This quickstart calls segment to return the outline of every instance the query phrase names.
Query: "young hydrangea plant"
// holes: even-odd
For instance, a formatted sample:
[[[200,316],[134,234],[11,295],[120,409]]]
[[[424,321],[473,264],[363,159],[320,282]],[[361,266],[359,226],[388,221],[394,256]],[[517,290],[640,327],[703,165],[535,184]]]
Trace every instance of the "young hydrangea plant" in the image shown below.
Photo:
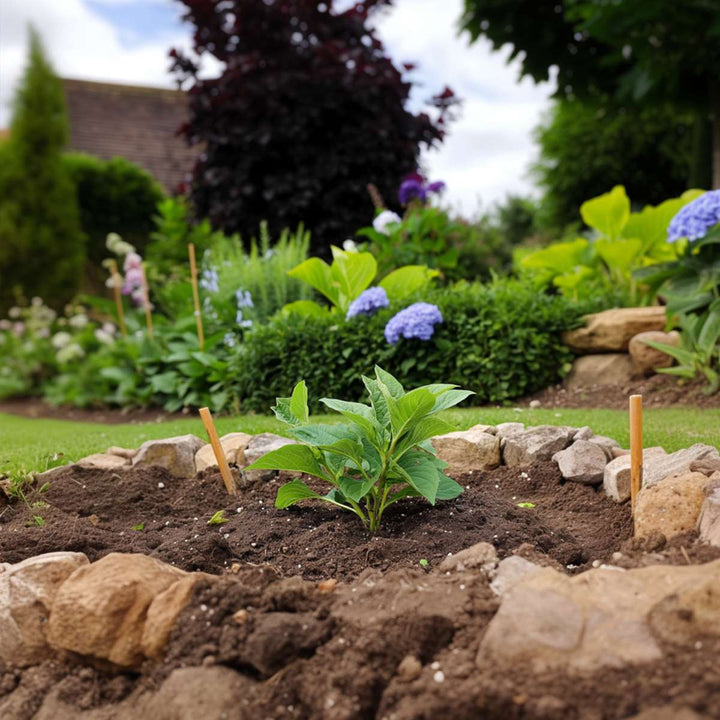
[[[407,497],[425,497],[432,505],[438,500],[451,500],[463,493],[463,487],[443,473],[448,464],[436,457],[430,438],[452,431],[454,427],[436,417],[437,413],[458,404],[473,393],[449,384],[428,385],[406,392],[400,382],[381,368],[375,367],[375,378],[362,377],[370,399],[370,405],[327,398],[320,399],[327,407],[340,413],[348,422],[337,424],[310,424],[305,381],[296,385],[290,398],[279,398],[273,411],[278,418],[292,427],[291,435],[301,443],[287,445],[264,455],[246,469],[272,469],[304,473],[327,482],[333,488],[323,496],[297,478],[281,487],[276,497],[276,508],[285,508],[304,500],[321,500],[356,514],[371,533],[378,530],[384,511],[391,505]]]

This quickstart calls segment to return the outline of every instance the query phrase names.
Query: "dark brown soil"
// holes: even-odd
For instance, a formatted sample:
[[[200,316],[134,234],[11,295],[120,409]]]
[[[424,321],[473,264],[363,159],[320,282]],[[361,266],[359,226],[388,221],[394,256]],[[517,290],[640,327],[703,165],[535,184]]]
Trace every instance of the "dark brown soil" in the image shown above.
[[[598,385],[570,390],[560,385],[548,388],[520,401],[515,402],[520,406],[527,405],[534,400],[538,400],[543,408],[592,408],[627,409],[629,396],[633,394],[642,394],[644,406],[657,408],[664,407],[687,406],[698,408],[720,408],[720,392],[708,396],[704,391],[706,385],[699,381],[682,383],[672,376],[658,374],[649,378],[634,381],[625,386]]]
[[[29,503],[39,500],[48,505],[31,511],[21,502],[0,509],[0,562],[17,562],[32,555],[59,550],[85,552],[92,561],[112,551],[146,553],[184,569],[219,573],[237,561],[270,564],[285,575],[300,575],[307,579],[352,578],[368,568],[384,570],[417,567],[422,558],[432,567],[448,555],[483,540],[494,544],[501,557],[529,544],[535,552],[572,571],[586,568],[590,562],[607,558],[632,534],[628,506],[616,504],[589,486],[563,482],[555,463],[544,463],[522,469],[502,467],[492,471],[471,473],[458,479],[467,489],[457,500],[432,506],[416,498],[389,508],[380,532],[370,537],[356,517],[320,502],[280,511],[273,506],[277,489],[287,478],[248,484],[235,499],[227,496],[217,471],[202,479],[176,480],[161,469],[112,472],[69,467],[56,472],[46,493],[28,496]],[[208,520],[218,511],[225,510],[226,524],[208,526]],[[31,515],[42,516],[42,528],[33,523]],[[519,503],[534,503],[532,508],[519,507]]]

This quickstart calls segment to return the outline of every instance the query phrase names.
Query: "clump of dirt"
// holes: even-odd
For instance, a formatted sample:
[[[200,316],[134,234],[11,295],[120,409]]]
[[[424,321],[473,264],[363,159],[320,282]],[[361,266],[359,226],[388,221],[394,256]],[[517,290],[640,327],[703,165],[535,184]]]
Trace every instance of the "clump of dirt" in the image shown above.
[[[45,525],[35,526],[26,507],[19,502],[0,510],[0,561],[15,562],[40,553],[62,550],[85,552],[92,561],[114,551],[146,553],[183,569],[219,573],[237,561],[270,564],[286,575],[299,575],[309,579],[352,578],[368,568],[384,570],[416,566],[423,559],[432,567],[448,555],[481,541],[491,542],[503,557],[525,544],[572,572],[586,568],[592,561],[609,557],[633,532],[628,508],[606,498],[602,491],[583,485],[563,482],[556,464],[549,462],[522,468],[501,467],[493,471],[473,472],[456,479],[467,489],[459,498],[432,506],[417,498],[388,508],[381,531],[370,536],[355,516],[319,502],[280,511],[273,506],[277,489],[289,476],[246,485],[234,499],[228,496],[217,471],[196,479],[177,480],[161,469],[110,471],[87,470],[71,466],[56,473],[46,494],[28,497],[48,504],[37,510]],[[222,509],[228,522],[208,526],[209,518]]]
[[[720,408],[720,393],[709,395],[705,392],[706,384],[701,381],[681,381],[671,376],[659,374],[646,378],[635,380],[623,386],[597,384],[591,386],[569,389],[561,385],[552,386],[514,403],[520,406],[527,405],[533,401],[539,401],[544,408],[590,408],[627,409],[629,396],[633,394],[642,394],[644,406],[654,408],[684,406],[699,408]]]

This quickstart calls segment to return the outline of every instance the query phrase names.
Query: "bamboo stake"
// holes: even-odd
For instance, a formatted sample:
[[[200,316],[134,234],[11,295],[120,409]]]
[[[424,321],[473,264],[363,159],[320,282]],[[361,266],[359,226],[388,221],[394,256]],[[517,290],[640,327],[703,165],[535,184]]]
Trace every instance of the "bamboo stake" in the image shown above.
[[[197,269],[195,253],[195,248],[193,243],[189,243],[188,248],[190,264],[192,289],[193,290],[194,310],[196,321],[198,340],[201,351],[204,346],[204,335],[202,319],[200,309],[200,305],[198,288]]]
[[[121,291],[121,280],[118,269],[117,262],[111,259],[109,265],[117,313],[118,321],[122,335],[127,337],[127,331],[124,318],[124,312]]]
[[[643,474],[643,438],[642,415],[642,395],[632,395],[629,399],[630,433],[631,477],[631,507],[634,513],[637,496],[642,486]]]
[[[209,408],[205,407],[199,410],[199,413],[206,430],[224,482],[227,491],[229,495],[233,496],[237,495],[237,489],[235,480],[229,467],[225,453],[221,445]]]
[[[149,298],[149,292],[146,274],[145,263],[141,263],[141,275],[146,322],[148,336],[150,340],[154,339],[153,323]]]

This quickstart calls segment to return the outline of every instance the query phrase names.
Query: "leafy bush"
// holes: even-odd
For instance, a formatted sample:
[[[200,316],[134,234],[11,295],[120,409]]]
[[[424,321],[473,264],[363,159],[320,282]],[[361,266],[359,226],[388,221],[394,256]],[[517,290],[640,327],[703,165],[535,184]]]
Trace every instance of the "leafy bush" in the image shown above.
[[[316,251],[349,237],[363,222],[369,208],[365,186],[372,182],[389,198],[403,176],[416,168],[421,146],[433,146],[443,140],[448,108],[455,100],[448,88],[431,102],[438,115],[434,120],[425,112],[415,114],[407,108],[412,85],[386,54],[372,23],[371,15],[391,3],[387,0],[364,0],[342,9],[332,0],[292,0],[285,2],[258,2],[254,0],[184,0],[186,20],[194,25],[194,52],[201,61],[212,55],[224,68],[217,78],[198,78],[199,61],[173,49],[176,77],[190,87],[190,117],[184,132],[190,142],[204,144],[203,156],[196,166],[191,195],[199,216],[209,218],[214,227],[247,235],[266,218],[273,233],[302,222],[311,230]]]
[[[87,238],[86,250],[87,260],[94,265],[99,265],[106,255],[105,246],[106,235],[110,232],[116,232],[142,252],[148,243],[150,234],[154,227],[153,219],[158,205],[165,197],[162,189],[149,173],[133,163],[121,157],[104,160],[81,153],[68,153],[63,156],[63,167],[76,185],[81,227]]]
[[[68,125],[62,86],[44,56],[39,36],[31,29],[29,63],[14,101],[10,138],[3,146],[0,164],[0,313],[5,311],[20,297],[42,295],[46,302],[57,309],[74,297],[82,280],[84,261],[84,239],[80,226],[75,190],[61,162],[61,153],[67,141]]]
[[[538,293],[531,284],[514,281],[499,281],[491,285],[460,284],[443,290],[424,291],[422,299],[438,305],[444,322],[435,326],[434,336],[429,341],[403,339],[391,346],[384,338],[384,329],[390,317],[410,301],[395,303],[371,316],[359,315],[347,321],[333,315],[306,317],[292,315],[275,319],[266,326],[253,329],[231,361],[231,375],[237,378],[242,405],[245,409],[263,411],[286,389],[304,378],[310,387],[320,387],[329,395],[358,399],[362,389],[357,379],[377,365],[388,369],[405,385],[416,386],[444,380],[475,391],[474,402],[502,402],[531,393],[558,381],[569,366],[572,356],[560,337],[562,331],[579,325],[580,309],[566,298]]]
[[[667,242],[667,228],[674,215],[685,205],[700,195],[703,191],[687,191],[681,197],[666,201],[657,206],[648,206],[640,212],[631,213],[630,202],[623,186],[617,186],[607,193],[587,201],[579,209],[585,224],[595,232],[591,239],[582,237],[571,241],[555,243],[546,248],[519,255],[519,270],[534,277],[540,287],[555,286],[564,294],[575,299],[583,299],[604,294],[624,305],[647,305],[655,300],[657,288],[650,284],[638,282],[632,271],[642,267],[677,257],[677,250]]]
[[[327,407],[340,413],[349,423],[309,425],[308,393],[304,380],[297,384],[290,398],[279,398],[273,410],[277,418],[291,426],[291,435],[301,441],[300,445],[287,445],[269,453],[250,465],[248,469],[274,469],[305,473],[329,483],[333,489],[326,495],[317,494],[298,478],[279,488],[276,501],[277,508],[285,508],[307,499],[321,500],[356,514],[371,533],[377,531],[385,508],[407,497],[423,497],[433,504],[438,500],[452,499],[463,493],[463,487],[443,473],[448,464],[438,459],[429,438],[454,430],[451,425],[433,416],[440,411],[454,406],[472,394],[449,384],[428,385],[407,392],[392,375],[376,366],[374,378],[363,376],[362,380],[370,397],[370,405],[325,398],[320,401]]]

